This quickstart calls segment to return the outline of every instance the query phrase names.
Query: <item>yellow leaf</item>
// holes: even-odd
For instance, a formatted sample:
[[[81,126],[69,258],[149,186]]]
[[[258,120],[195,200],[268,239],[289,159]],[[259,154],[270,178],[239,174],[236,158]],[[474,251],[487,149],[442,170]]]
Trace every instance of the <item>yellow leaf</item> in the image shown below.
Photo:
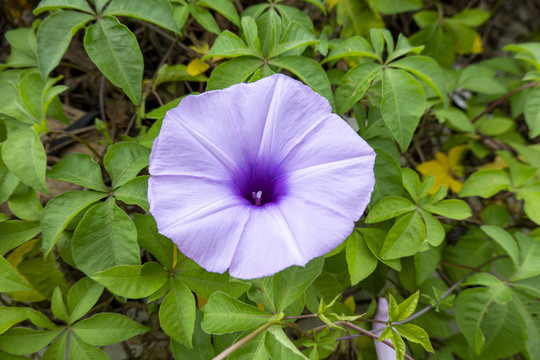
[[[207,55],[205,54],[209,51],[209,47],[208,43],[204,42],[203,42],[196,45],[190,45],[189,48],[196,52],[198,54],[202,56]]]
[[[200,311],[206,304],[208,300],[207,298],[203,297],[198,294],[196,294],[197,300],[197,304]]]
[[[196,59],[191,60],[186,69],[187,73],[192,76],[196,76],[201,74],[205,72],[210,66],[204,62],[201,62],[199,58],[194,58]]]
[[[476,33],[472,47],[471,53],[476,54],[481,54],[483,51],[482,41],[480,35],[477,33]]]
[[[464,176],[464,168],[461,163],[461,159],[468,145],[460,145],[451,149],[447,155],[443,153],[437,153],[435,156],[435,160],[432,160],[419,164],[416,169],[425,177],[429,175],[433,175],[435,179],[434,184],[430,191],[430,195],[436,192],[440,187],[442,185],[456,193],[461,189],[462,183],[456,178]]]
[[[264,305],[260,303],[257,303],[257,306],[259,309],[264,311]]]
[[[348,308],[354,313],[355,311],[356,306],[355,301],[353,297],[354,296],[349,296],[348,298],[344,300],[344,305]]]
[[[18,266],[22,261],[25,254],[32,250],[34,246],[38,240],[34,239],[26,242],[18,247],[9,254],[6,259],[13,267],[18,274],[25,280],[28,281],[26,277],[18,271]],[[41,301],[47,299],[42,295],[37,290],[33,289],[34,290],[12,292],[7,294],[10,298],[16,301],[33,302]]]

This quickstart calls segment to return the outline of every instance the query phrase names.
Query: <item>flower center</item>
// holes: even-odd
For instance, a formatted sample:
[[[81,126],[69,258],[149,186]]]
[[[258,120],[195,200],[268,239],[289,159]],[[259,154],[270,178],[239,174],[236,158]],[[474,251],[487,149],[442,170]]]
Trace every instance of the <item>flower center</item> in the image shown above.
[[[263,205],[262,204],[262,191],[258,190],[260,191],[254,192],[252,192],[253,202],[254,200],[254,205],[259,206]]]

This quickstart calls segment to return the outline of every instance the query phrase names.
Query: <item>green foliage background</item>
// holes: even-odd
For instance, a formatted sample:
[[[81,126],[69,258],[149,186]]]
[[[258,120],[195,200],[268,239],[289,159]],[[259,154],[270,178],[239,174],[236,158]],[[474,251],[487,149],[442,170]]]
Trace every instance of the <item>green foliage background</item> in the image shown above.
[[[376,359],[373,339],[391,340],[399,359],[534,359],[540,351],[540,146],[540,42],[529,39],[497,49],[497,56],[482,55],[484,28],[510,0],[496,2],[491,8],[455,7],[440,1],[404,0],[314,0],[296,1],[160,0],[42,0],[37,4],[6,1],[3,9],[21,22],[5,33],[5,61],[0,68],[0,359],[225,359]],[[375,167],[376,186],[368,209],[349,238],[333,251],[303,267],[291,267],[271,277],[246,282],[206,271],[180,253],[169,239],[159,235],[146,198],[148,156],[166,111],[176,106],[184,96],[255,80],[280,72],[298,78],[327,99],[335,110],[377,151]],[[390,306],[383,332],[371,329],[380,296],[388,299]],[[25,28],[16,13],[27,6],[35,19]],[[83,110],[79,119],[71,113],[77,105]]]

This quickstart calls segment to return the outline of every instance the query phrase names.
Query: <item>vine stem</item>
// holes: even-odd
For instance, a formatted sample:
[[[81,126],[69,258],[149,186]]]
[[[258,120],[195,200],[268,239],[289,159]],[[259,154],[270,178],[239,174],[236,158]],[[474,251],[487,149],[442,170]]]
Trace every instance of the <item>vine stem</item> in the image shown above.
[[[359,332],[365,335],[370,337],[375,340],[378,340],[379,336],[347,321],[342,321],[341,324],[336,324],[339,325],[343,325]],[[381,341],[381,342],[395,350],[395,348],[391,342],[385,339]],[[405,353],[404,355],[406,359],[410,360],[414,360],[415,359]]]
[[[279,323],[279,321],[271,320],[260,327],[253,332],[243,338],[229,347],[213,358],[213,360],[223,360],[227,358],[227,356],[234,352],[264,331],[270,327]]]
[[[452,293],[465,281],[471,276],[476,273],[482,271],[481,268],[494,261],[502,258],[506,258],[506,255],[501,255],[490,259],[480,265],[476,268],[471,270],[472,271],[459,280],[441,295],[439,302],[448,296]],[[416,313],[415,313],[406,319],[405,320],[393,323],[393,324],[397,325],[406,323],[422,315],[432,309],[436,305],[429,305],[424,308]]]
[[[539,83],[538,81],[535,81],[528,83],[511,90],[495,101],[485,110],[470,121],[473,123],[480,119],[481,118],[485,115],[489,113],[500,104],[509,97],[518,92],[524,89],[537,86]]]
[[[101,161],[102,161],[103,157],[87,142],[81,138],[76,135],[66,131],[58,129],[48,129],[52,132],[61,134],[71,138],[76,141],[80,143],[86,147]]]

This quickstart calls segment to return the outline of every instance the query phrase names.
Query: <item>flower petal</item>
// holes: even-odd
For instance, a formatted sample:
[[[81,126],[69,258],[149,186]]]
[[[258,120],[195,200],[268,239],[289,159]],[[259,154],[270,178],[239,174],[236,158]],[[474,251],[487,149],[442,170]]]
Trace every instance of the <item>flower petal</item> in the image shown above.
[[[203,267],[209,271],[224,273],[229,266],[243,228],[249,214],[250,205],[248,201],[232,191],[233,186],[229,183],[194,177],[176,176],[152,176],[149,180],[149,201],[151,205],[150,209],[155,219],[160,233],[174,241],[182,253],[189,257],[194,259]]]

